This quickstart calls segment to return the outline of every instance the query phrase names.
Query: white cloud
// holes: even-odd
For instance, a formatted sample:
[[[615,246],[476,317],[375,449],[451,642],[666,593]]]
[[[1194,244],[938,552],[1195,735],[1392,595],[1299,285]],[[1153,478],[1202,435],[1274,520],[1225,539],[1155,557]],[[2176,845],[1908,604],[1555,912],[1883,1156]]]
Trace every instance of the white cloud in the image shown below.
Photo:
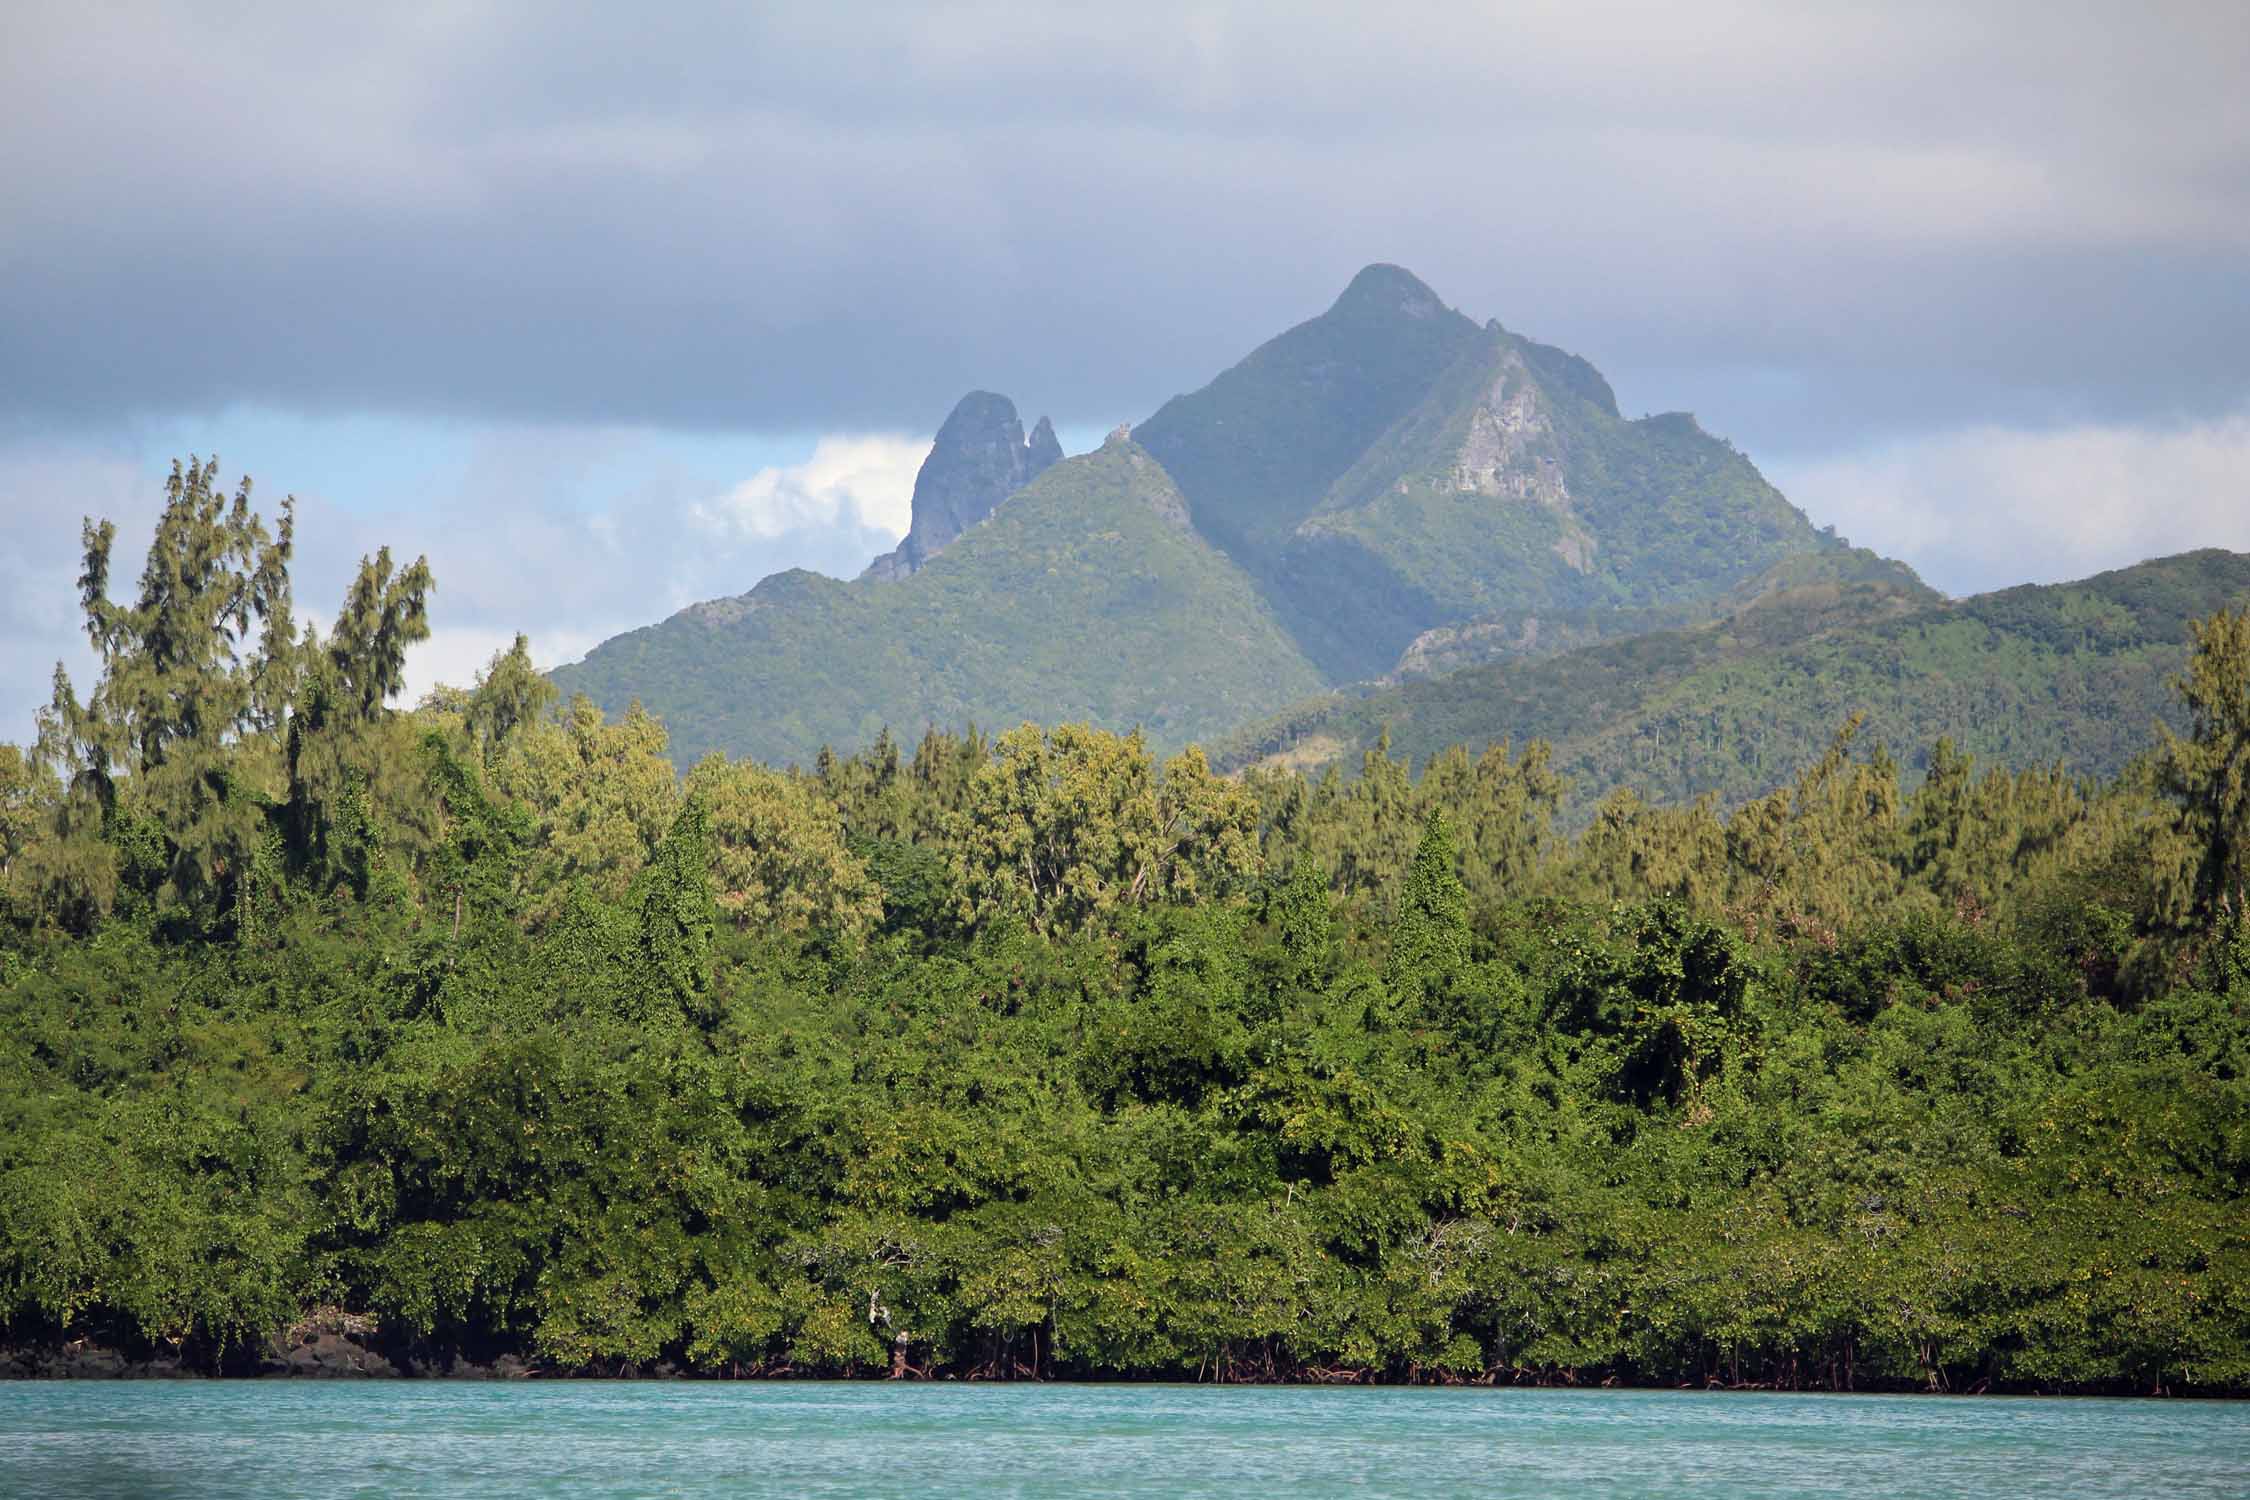
[[[345,507],[314,489],[299,489],[293,583],[299,618],[324,625],[362,557],[387,544],[400,565],[426,554],[433,572],[432,637],[408,653],[406,702],[442,683],[464,685],[522,630],[542,668],[576,660],[605,638],[660,620],[690,603],[742,593],[773,572],[801,566],[848,578],[896,541],[907,527],[913,476],[928,446],[884,433],[819,437],[803,462],[764,467],[731,488],[669,461],[664,433],[500,426],[477,430],[455,455],[405,461],[386,487],[408,499]],[[0,740],[26,739],[59,659],[84,693],[91,685],[96,663],[84,637],[76,588],[81,513],[117,523],[111,595],[131,594],[163,491],[154,456],[121,449],[0,443]],[[261,485],[256,498],[271,521],[281,488]],[[620,476],[595,488],[572,484],[590,472]],[[411,453],[417,433],[407,430],[383,439]]]
[[[512,646],[516,630],[472,627],[435,627],[429,639],[409,651],[405,666],[406,687],[401,700],[410,705],[441,684],[468,687],[493,657]],[[535,664],[544,670],[578,659],[604,638],[596,634],[565,628],[550,628],[532,637],[531,652]]]
[[[1797,466],[1769,465],[1777,483],[1818,521],[1831,522],[1857,543],[1910,561],[1938,586],[1963,594],[2023,582],[2057,581],[2209,545],[2250,552],[2250,407],[2222,419],[2160,427],[2092,424],[2040,430],[1979,426],[1932,434]]]
[[[911,497],[916,474],[930,448],[929,442],[887,433],[820,437],[810,458],[799,464],[764,468],[721,496],[693,507],[695,520],[710,531],[768,540],[811,527],[854,524],[902,537],[911,522]]]

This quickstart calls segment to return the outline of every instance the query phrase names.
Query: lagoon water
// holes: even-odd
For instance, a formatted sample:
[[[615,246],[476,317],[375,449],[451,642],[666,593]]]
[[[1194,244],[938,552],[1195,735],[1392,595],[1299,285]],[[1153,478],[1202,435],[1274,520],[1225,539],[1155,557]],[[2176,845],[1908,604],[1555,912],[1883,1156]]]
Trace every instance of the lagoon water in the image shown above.
[[[0,1495],[29,1497],[632,1496],[1233,1496],[1723,1497],[1924,1496],[2242,1497],[2250,1492],[2250,1406],[2237,1403],[1488,1390],[822,1384],[265,1383],[28,1383],[0,1385]]]

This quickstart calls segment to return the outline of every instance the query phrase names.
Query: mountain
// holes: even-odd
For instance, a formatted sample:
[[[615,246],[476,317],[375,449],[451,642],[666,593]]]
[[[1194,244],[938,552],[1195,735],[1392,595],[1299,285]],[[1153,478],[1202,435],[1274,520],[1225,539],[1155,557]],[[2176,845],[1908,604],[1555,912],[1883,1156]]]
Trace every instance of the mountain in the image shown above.
[[[702,604],[606,643],[582,663],[553,674],[560,688],[617,708],[637,696],[668,720],[675,759],[685,766],[715,748],[775,763],[809,763],[821,746],[856,747],[886,727],[910,737],[928,724],[1010,726],[1027,719],[1146,727],[1154,744],[1170,748],[1318,690],[1323,679],[1297,649],[1249,580],[1191,526],[1185,501],[1157,463],[1122,431],[1096,452],[1055,463],[908,577],[842,582],[800,570],[773,576],[743,596]]]
[[[1759,606],[1771,611],[1786,605],[1790,614],[1768,613],[1767,619],[1789,618],[1807,632],[1943,602],[1943,596],[1923,583],[1908,565],[1859,548],[1839,546],[1790,556],[1717,596],[1652,606],[1608,606],[1513,609],[1426,631],[1409,643],[1390,672],[1376,684],[1437,676],[1489,661],[1553,655],[1610,640],[1687,627]]]
[[[1364,268],[1327,310],[1270,340],[1199,390],[1175,398],[1088,463],[1064,459],[1045,420],[1026,438],[1012,401],[973,391],[948,416],[917,479],[910,533],[851,585],[796,572],[605,643],[555,680],[616,712],[636,697],[668,721],[683,761],[710,747],[780,761],[933,722],[1088,719],[1107,728],[1146,726],[1159,749],[1214,735],[1316,690],[1388,674],[1419,641],[1425,656],[1487,650],[1535,615],[1554,641],[1689,622],[1778,565],[1840,551],[1730,447],[1681,414],[1626,420],[1602,376],[1582,359],[1461,314],[1399,266]],[[1462,632],[1441,654],[1430,633]]]
[[[1171,401],[1137,433],[1187,495],[1198,526],[1258,579],[1305,649],[1336,682],[1383,674],[1411,641],[1433,628],[1504,609],[1629,607],[1708,600],[1783,559],[1839,545],[1813,528],[1732,446],[1703,432],[1685,413],[1625,420],[1605,379],[1585,360],[1447,310],[1427,287],[1397,266],[1363,270],[1329,312],[1273,340],[1199,392]]]
[[[918,471],[912,498],[910,531],[895,550],[871,562],[862,577],[893,580],[910,576],[967,530],[983,521],[1000,503],[1063,458],[1052,424],[1043,416],[1027,439],[1012,400],[992,392],[974,391],[963,397],[940,427],[931,452]]]
[[[1196,527],[1239,561],[1259,558],[1279,548],[1339,479],[1394,422],[1411,412],[1478,336],[1478,325],[1445,305],[1416,277],[1396,266],[1373,265],[1359,272],[1328,311],[1277,336],[1194,393],[1173,398],[1136,429],[1136,439],[1163,464],[1187,496]]]
[[[1863,744],[1885,743],[1913,768],[1941,735],[1981,758],[2016,765],[2059,762],[2080,773],[2111,776],[2148,745],[2152,721],[2175,716],[2168,679],[2184,665],[2187,622],[2223,606],[2250,603],[2250,556],[2209,549],[2059,585],[2019,587],[1953,602],[1933,601],[1919,584],[1876,577],[1757,590],[1735,613],[1686,628],[1663,629],[1538,657],[1520,655],[1354,695],[1330,694],[1248,727],[1214,746],[1215,761],[1230,769],[1258,762],[1355,768],[1360,754],[1387,739],[1391,753],[1420,760],[1450,745],[1546,739],[1573,787],[1572,812],[1581,819],[1608,789],[1630,784],[1652,800],[1682,800],[1709,793],[1731,803],[1771,790],[1818,756],[1851,713],[1864,712]]]

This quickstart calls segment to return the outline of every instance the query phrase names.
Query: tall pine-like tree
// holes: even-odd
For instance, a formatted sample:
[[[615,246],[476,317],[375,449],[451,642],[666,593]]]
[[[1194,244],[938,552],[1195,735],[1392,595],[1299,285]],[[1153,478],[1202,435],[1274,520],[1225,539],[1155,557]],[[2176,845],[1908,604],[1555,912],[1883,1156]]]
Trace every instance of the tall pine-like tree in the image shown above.
[[[2250,609],[2221,611],[2190,626],[2193,651],[2187,671],[2174,683],[2190,714],[2190,734],[2184,738],[2165,728],[2156,766],[2160,788],[2177,803],[2177,827],[2193,851],[2193,868],[2179,884],[2171,905],[2175,916],[2195,924],[2239,921],[2250,915]]]
[[[1396,990],[1425,989],[1459,973],[1468,961],[1469,939],[1465,889],[1456,870],[1456,851],[1445,813],[1434,809],[1426,817],[1421,839],[1405,878],[1390,930],[1386,975]]]

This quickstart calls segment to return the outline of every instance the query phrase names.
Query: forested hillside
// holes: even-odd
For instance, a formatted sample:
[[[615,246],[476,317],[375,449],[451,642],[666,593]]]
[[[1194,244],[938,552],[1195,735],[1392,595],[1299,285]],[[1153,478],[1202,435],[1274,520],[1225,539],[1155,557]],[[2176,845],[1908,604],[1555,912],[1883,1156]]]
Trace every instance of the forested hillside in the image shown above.
[[[1793,555],[1711,597],[1644,606],[1526,607],[1500,611],[1424,632],[1410,643],[1386,677],[1363,685],[1370,691],[1386,682],[1433,677],[1488,662],[1555,655],[1581,647],[1743,615],[1733,630],[1793,631],[1805,638],[1847,624],[1865,624],[1943,602],[1944,596],[1929,587],[1905,564],[1857,547],[1837,546]]]
[[[1246,578],[1189,527],[1183,502],[1161,469],[1129,439],[1119,438],[1092,454],[1061,461],[908,577],[843,583],[801,571],[774,576],[740,599],[715,601],[605,644],[582,664],[553,674],[560,688],[620,708],[638,699],[664,710],[683,767],[712,750],[751,754],[770,762],[808,764],[823,747],[865,745],[887,726],[1002,724],[1049,716],[1144,728],[1155,742],[1169,747],[1280,706],[1322,684]]]
[[[1200,390],[1171,400],[1131,435],[1142,470],[1122,481],[1099,458],[1058,463],[1051,428],[1025,442],[1012,402],[974,392],[949,417],[916,486],[914,534],[853,586],[790,573],[605,643],[554,680],[616,714],[637,700],[671,724],[684,765],[709,748],[780,762],[866,746],[878,732],[1069,717],[1121,732],[1141,728],[1163,749],[1214,737],[1317,689],[1384,675],[1424,632],[1511,612],[1584,613],[1604,632],[1702,612],[1776,566],[1839,552],[1734,449],[1681,414],[1624,420],[1605,381],[1585,360],[1462,316],[1404,269],[1379,264],[1362,270],[1328,310],[1269,341]],[[1084,497],[1124,486],[1179,523],[1158,533]],[[942,546],[952,565],[923,567]]]
[[[1342,621],[1362,644],[1359,675],[1370,675],[1423,630],[1505,609],[1685,605],[1707,600],[1789,557],[1833,546],[1732,447],[1707,435],[1685,413],[1624,421],[1601,377],[1582,361],[1493,327],[1486,329],[1413,411],[1394,424],[1333,486],[1291,537],[1280,564],[1300,611]],[[1361,598],[1392,600],[1390,611],[1365,613]]]
[[[520,641],[467,689],[394,709],[404,650],[424,634],[428,571],[371,558],[325,637],[294,625],[288,541],[195,467],[179,475],[137,592],[111,599],[106,529],[90,534],[86,614],[103,666],[84,698],[65,680],[30,746],[0,748],[0,1371],[122,1369],[255,1372],[302,1365],[410,1371],[1700,1383],[1846,1389],[2250,1392],[2250,612],[2182,624],[2181,729],[2112,783],[1982,764],[1939,744],[1917,785],[1846,728],[1774,792],[1729,813],[1609,797],[1583,835],[1559,831],[1569,792],[1547,745],[1363,761],[1356,777],[1214,776],[1203,758],[1074,724],[890,742],[794,772],[713,756],[676,778],[660,721],[555,702]],[[2101,593],[2020,596],[2022,617],[2137,639],[2156,617]]]
[[[1270,759],[1308,770],[1350,765],[1378,742],[1417,762],[1451,745],[1543,739],[1575,789],[1566,816],[1575,827],[1610,790],[1631,785],[1653,800],[1681,802],[1710,794],[1729,806],[1773,789],[1816,755],[1846,716],[1864,715],[1863,739],[1889,747],[1918,776],[1941,737],[1987,761],[2020,768],[2059,764],[2077,775],[2113,777],[2144,747],[2160,716],[2179,722],[2167,680],[2183,664],[2188,620],[2250,599],[2250,556],[2213,550],[2164,559],[2066,585],[2021,587],[1951,603],[1930,601],[1919,585],[1802,586],[1775,591],[1714,622],[1616,639],[1538,659],[1509,658],[1355,695],[1321,697],[1248,727],[1213,747],[1223,767]]]

